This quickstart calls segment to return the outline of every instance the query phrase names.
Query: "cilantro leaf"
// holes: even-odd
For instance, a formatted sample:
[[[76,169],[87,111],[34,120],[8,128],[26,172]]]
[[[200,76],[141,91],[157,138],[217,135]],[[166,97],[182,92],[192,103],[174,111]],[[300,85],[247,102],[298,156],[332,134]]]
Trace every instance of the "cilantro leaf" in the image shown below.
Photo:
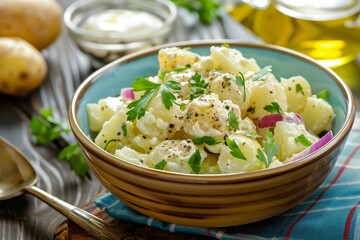
[[[329,92],[326,90],[324,90],[316,94],[317,98],[322,98],[320,99],[326,100],[328,98]]]
[[[201,95],[206,94],[208,91],[208,84],[205,80],[201,79],[201,75],[197,72],[189,78],[189,83],[191,87],[189,95],[191,100],[200,96]]]
[[[235,141],[236,140],[232,140],[228,138],[225,139],[226,144],[229,148],[230,149],[230,153],[233,157],[244,160],[247,160],[245,156],[243,154]]]
[[[195,174],[196,174],[200,173],[201,167],[201,155],[199,149],[197,149],[192,155],[189,160],[188,163],[191,168]]]
[[[295,138],[295,142],[298,143],[299,143],[307,147],[311,146],[312,144],[312,142],[303,134],[300,135]]]
[[[258,149],[258,153],[257,157],[261,162],[265,164],[266,167],[269,167],[274,156],[278,153],[279,145],[274,141],[272,132],[268,129],[267,128],[266,135],[266,139],[262,141],[263,148],[266,155],[265,156],[261,150],[262,149]]]
[[[86,160],[85,160],[83,155],[78,144],[74,143],[73,143],[61,150],[57,156],[58,160],[63,160],[63,159],[67,160],[70,165],[71,168],[78,176],[83,177],[85,176],[88,170],[88,166]]]
[[[276,114],[278,113],[282,114],[284,113],[280,106],[277,102],[272,102],[271,105],[266,105],[263,109],[272,114]]]
[[[245,79],[244,75],[240,72],[238,73],[241,75],[237,76],[236,77],[236,82],[238,85],[243,87],[244,94],[243,98],[243,102],[245,102],[246,98],[246,94],[245,83]]]
[[[155,165],[154,168],[156,169],[163,170],[167,164],[167,161],[164,159],[162,160]]]
[[[237,129],[239,128],[239,123],[237,118],[233,110],[231,110],[230,112],[229,110],[228,116],[228,120],[231,127],[236,130]]]
[[[208,145],[215,145],[219,143],[214,137],[206,136],[202,136],[204,137],[195,137],[191,140],[195,143],[194,144],[200,145],[198,144],[202,144],[204,143]]]
[[[253,81],[258,81],[262,80],[261,81],[265,80],[272,70],[272,66],[268,65],[270,66],[266,66],[259,71],[253,74]]]

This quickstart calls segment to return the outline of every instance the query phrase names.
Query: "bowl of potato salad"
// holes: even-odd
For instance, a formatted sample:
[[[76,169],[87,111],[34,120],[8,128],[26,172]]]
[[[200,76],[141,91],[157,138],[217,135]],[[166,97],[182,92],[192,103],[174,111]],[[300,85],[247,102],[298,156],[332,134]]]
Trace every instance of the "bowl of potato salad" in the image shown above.
[[[319,187],[333,167],[343,147],[354,120],[355,110],[353,98],[348,87],[333,71],[320,65],[308,57],[288,49],[267,45],[247,44],[229,40],[174,43],[131,54],[114,61],[95,72],[85,80],[77,90],[72,100],[69,112],[70,123],[75,136],[93,173],[107,189],[131,208],[148,216],[172,223],[205,227],[223,227],[250,223],[262,220],[284,212],[297,205]]]

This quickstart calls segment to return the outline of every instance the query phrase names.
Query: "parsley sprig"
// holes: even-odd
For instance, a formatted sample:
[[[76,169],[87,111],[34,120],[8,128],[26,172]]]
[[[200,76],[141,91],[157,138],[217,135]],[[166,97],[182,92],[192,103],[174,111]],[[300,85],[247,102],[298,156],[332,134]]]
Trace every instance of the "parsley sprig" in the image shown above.
[[[88,171],[88,166],[83,156],[78,144],[74,143],[68,143],[60,136],[71,131],[68,123],[65,119],[57,120],[53,117],[53,109],[49,108],[43,108],[39,110],[39,115],[32,115],[29,126],[37,144],[43,145],[53,143],[56,141],[62,141],[63,143],[60,151],[57,156],[58,160],[66,159],[71,168],[77,175],[82,177],[86,175]]]
[[[179,93],[181,89],[180,84],[175,81],[168,81],[163,84],[156,83],[152,82],[145,78],[136,78],[132,86],[134,92],[145,91],[144,95],[139,99],[130,103],[128,106],[129,111],[127,111],[127,121],[133,121],[139,119],[144,116],[147,108],[150,102],[155,95],[160,91],[162,102],[166,109],[170,109],[174,104],[179,105],[182,109],[187,106],[181,103],[177,103],[174,93]]]
[[[272,132],[268,129],[266,132],[266,139],[262,141],[262,144],[264,149],[265,155],[261,149],[257,149],[257,156],[258,160],[265,164],[266,168],[268,168],[271,163],[273,158],[277,153],[279,148],[279,144],[278,144],[274,141]]]
[[[200,74],[197,72],[189,78],[189,83],[191,87],[189,95],[191,101],[192,100],[204,94],[208,93],[208,85],[209,85],[206,81],[202,79]]]

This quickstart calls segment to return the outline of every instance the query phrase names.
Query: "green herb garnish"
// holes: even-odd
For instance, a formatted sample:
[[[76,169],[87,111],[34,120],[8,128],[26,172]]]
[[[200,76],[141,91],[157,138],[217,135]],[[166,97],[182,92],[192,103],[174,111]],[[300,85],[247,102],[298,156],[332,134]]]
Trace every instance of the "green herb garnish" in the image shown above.
[[[221,5],[219,1],[213,0],[172,0],[177,6],[182,7],[186,9],[191,12],[198,14],[200,22],[206,24],[207,24],[211,23],[214,19],[220,15],[220,13]]]
[[[201,95],[206,94],[208,91],[208,84],[205,80],[201,79],[201,75],[197,72],[189,78],[189,83],[191,87],[190,91],[189,96],[191,100],[200,96]]]
[[[169,110],[173,105],[174,103],[178,105],[183,109],[187,105],[177,103],[175,95],[172,93],[176,93],[180,92],[181,88],[179,83],[174,81],[168,81],[163,84],[154,83],[144,78],[136,78],[132,86],[135,92],[141,91],[145,91],[145,94],[139,99],[130,103],[128,106],[129,111],[127,111],[127,121],[133,121],[139,119],[144,116],[147,108],[149,104],[152,99],[157,93],[160,90],[163,105]]]
[[[192,155],[189,160],[188,163],[191,168],[195,174],[199,174],[201,169],[201,155],[199,149],[197,149]]]
[[[65,119],[57,120],[53,117],[53,109],[49,108],[43,108],[39,110],[39,115],[32,116],[30,122],[29,126],[37,144],[41,144],[41,145],[59,142],[62,142],[60,149],[60,151],[57,156],[57,159],[61,160],[65,159],[69,164],[71,168],[77,175],[81,177],[85,176],[88,170],[88,166],[80,149],[79,145],[73,143],[69,143],[60,135],[68,133],[71,131],[69,124]]]
[[[65,119],[57,120],[53,118],[53,110],[50,108],[44,108],[39,110],[40,116],[32,116],[30,123],[30,128],[32,133],[35,137],[36,144],[45,144],[54,140],[59,137],[62,133],[66,133],[71,131],[70,127],[68,123]]]
[[[156,169],[163,170],[167,164],[167,161],[164,159],[162,160],[155,165],[154,168]]]
[[[67,146],[63,149],[61,150],[57,156],[58,161],[59,160],[63,160],[63,159],[67,160],[71,168],[78,176],[83,177],[85,176],[88,170],[88,166],[86,160],[85,160],[81,151],[78,144],[74,143]]]
[[[229,110],[228,116],[228,120],[231,127],[236,130],[237,129],[239,128],[239,123],[237,118],[233,110],[231,110],[230,112]]]
[[[327,100],[329,94],[328,90],[324,90],[316,94],[317,98],[320,98],[324,100]]]
[[[223,43],[222,42],[221,47],[230,48],[230,45],[227,43]]]
[[[244,76],[240,71],[238,76],[236,76],[236,82],[238,85],[243,87],[244,94],[243,98],[243,102],[245,102],[246,98],[245,80],[245,77]]]
[[[181,72],[186,70],[190,68],[191,67],[189,64],[185,66],[185,67],[173,69],[171,70],[164,71],[159,74],[159,78],[162,80],[164,80],[165,76],[169,73],[174,72]]]
[[[255,140],[258,138],[262,137],[261,136],[257,134],[250,132],[245,132],[241,134],[244,136],[249,137]]]
[[[284,113],[280,106],[277,102],[272,102],[271,105],[266,105],[263,109],[272,114],[274,114],[278,113],[282,114]]]
[[[302,92],[301,93],[304,97],[304,94],[302,86],[300,84],[296,84],[295,88],[296,86],[296,93]]]
[[[295,138],[295,142],[298,143],[299,143],[307,147],[311,146],[312,144],[312,142],[303,134],[300,135]]]
[[[270,66],[266,66],[259,71],[253,74],[253,81],[260,81],[265,80],[272,70],[272,66],[268,65]]]
[[[111,140],[107,140],[105,146],[104,145],[104,150],[107,151],[107,149],[108,145],[112,142],[116,142],[118,140],[116,139],[109,139]]]
[[[228,146],[230,150],[230,154],[234,157],[242,160],[247,160],[245,156],[243,154],[235,141],[236,140],[232,140],[228,138],[226,138],[225,141],[226,145]]]
[[[274,141],[272,132],[268,129],[267,128],[266,135],[266,140],[263,140],[262,143],[264,149],[265,155],[261,149],[258,149],[257,152],[258,153],[257,157],[261,162],[265,164],[266,168],[267,166],[268,168],[271,163],[273,158],[277,153],[279,148],[279,145]]]
[[[127,128],[126,124],[123,124],[121,127],[124,137],[128,136],[127,135]]]
[[[215,145],[219,143],[214,137],[206,136],[202,136],[204,137],[195,137],[192,139],[193,143],[198,145],[201,144],[206,143],[204,144],[211,145]]]

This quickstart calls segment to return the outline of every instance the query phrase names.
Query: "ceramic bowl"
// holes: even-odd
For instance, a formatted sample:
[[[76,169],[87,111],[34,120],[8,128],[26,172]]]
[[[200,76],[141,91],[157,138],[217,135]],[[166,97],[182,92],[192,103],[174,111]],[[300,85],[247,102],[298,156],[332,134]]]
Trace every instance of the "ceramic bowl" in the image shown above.
[[[247,57],[254,57],[260,66],[272,65],[275,76],[289,77],[295,75],[301,75],[308,79],[315,93],[325,89],[329,91],[329,102],[333,106],[336,116],[332,129],[335,137],[326,145],[313,154],[298,161],[275,168],[245,173],[210,175],[195,175],[176,173],[141,167],[118,159],[95,145],[89,127],[85,104],[97,102],[99,99],[118,94],[121,88],[129,87],[136,77],[158,74],[157,51],[165,46],[161,46],[129,55],[119,59],[98,70],[86,79],[77,90],[72,100],[69,112],[70,121],[73,132],[79,143],[90,167],[101,183],[112,193],[130,207],[148,216],[172,223],[194,226],[209,227],[219,227],[246,224],[262,220],[287,211],[301,202],[319,187],[332,169],[343,147],[354,120],[355,110],[352,94],[344,82],[331,70],[318,64],[313,60],[296,52],[283,48],[267,45],[244,44],[234,41],[225,40],[206,42],[187,42],[172,44],[166,46],[191,47],[192,51],[204,55],[209,55],[209,48],[213,45],[219,45],[225,42],[238,49]]]
[[[129,53],[161,44],[165,43],[171,32],[177,16],[177,10],[176,6],[172,1],[166,0],[149,0],[145,1],[141,0],[77,0],[67,7],[64,13],[64,23],[71,37],[82,52],[89,56],[93,63],[94,67],[99,67]],[[107,31],[99,31],[92,29],[85,28],[84,24],[88,18],[105,11],[118,10],[118,9],[130,11],[139,11],[151,14],[159,19],[163,25],[160,28],[137,31],[120,32],[108,30],[113,28],[104,25],[103,30],[107,28]],[[117,21],[115,17],[107,17],[107,21]],[[134,28],[138,28],[141,20],[138,20],[138,23],[134,24]],[[102,24],[107,24],[106,22],[102,21]],[[125,28],[118,26],[119,29]]]

